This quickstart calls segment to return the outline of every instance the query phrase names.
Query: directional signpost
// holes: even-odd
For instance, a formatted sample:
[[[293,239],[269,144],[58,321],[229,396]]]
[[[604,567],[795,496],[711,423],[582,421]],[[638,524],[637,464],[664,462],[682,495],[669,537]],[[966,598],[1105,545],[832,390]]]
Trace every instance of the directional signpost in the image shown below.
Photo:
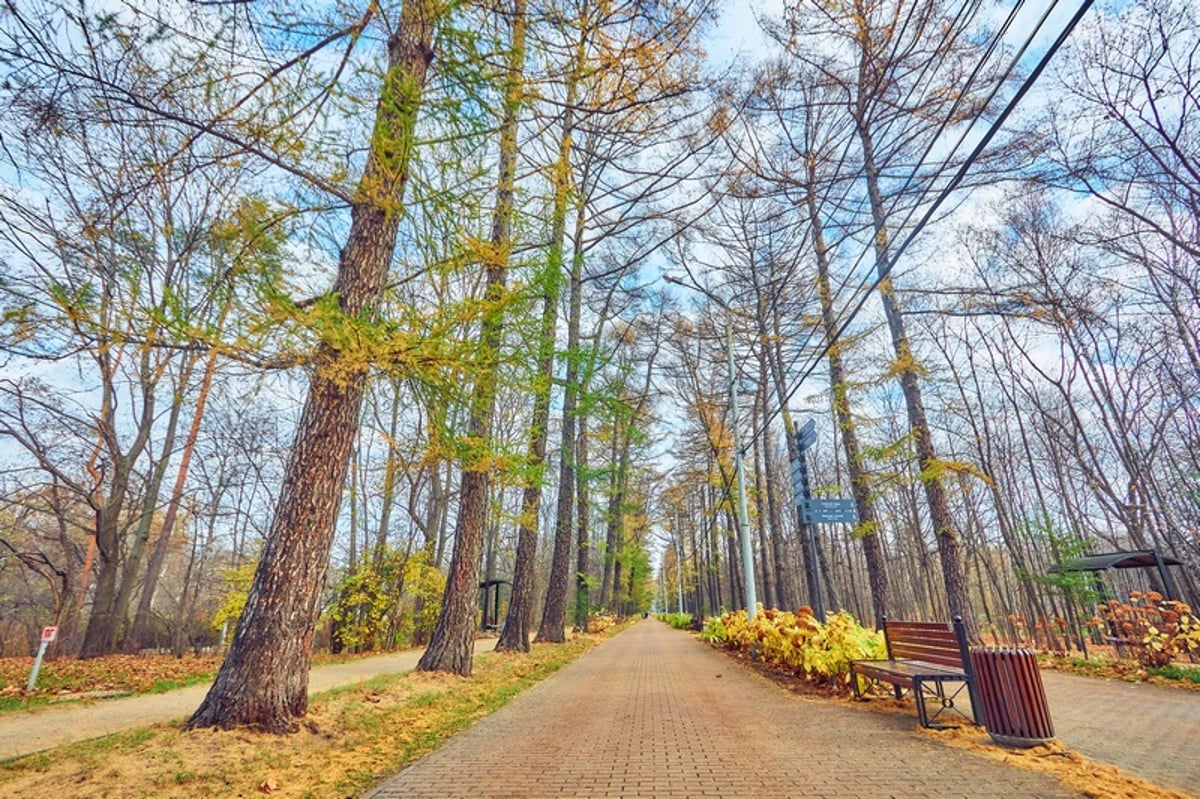
[[[858,521],[855,503],[852,499],[808,499],[801,504],[801,511],[803,519],[806,523],[854,523]]]
[[[812,525],[824,523],[854,523],[858,521],[855,503],[850,499],[812,498],[807,463],[807,451],[816,441],[815,421],[810,419],[796,431],[797,459],[792,462],[791,476],[802,528],[803,541],[808,553],[807,560],[813,572],[808,577],[812,585],[810,589],[812,603],[818,619],[825,621],[824,597],[819,584],[820,578],[817,553],[816,533]]]
[[[802,460],[792,463],[791,474],[794,492],[794,495],[799,503],[806,501],[808,494],[808,486],[807,473]]]
[[[810,419],[796,432],[797,442],[802,451],[814,444],[816,439],[815,421]]]
[[[815,531],[804,509],[812,500],[807,464],[807,449],[813,445],[816,439],[815,420],[810,419],[795,432],[797,455],[797,459],[792,464],[792,475],[797,505],[800,517],[802,538],[806,551],[806,578],[809,585],[810,599],[818,620],[825,622],[824,594],[821,590]]]
[[[795,433],[798,452],[798,459],[792,463],[792,476],[794,492],[798,503],[806,502],[810,497],[810,486],[807,468],[806,451],[815,441],[816,436],[814,420],[810,420]]]

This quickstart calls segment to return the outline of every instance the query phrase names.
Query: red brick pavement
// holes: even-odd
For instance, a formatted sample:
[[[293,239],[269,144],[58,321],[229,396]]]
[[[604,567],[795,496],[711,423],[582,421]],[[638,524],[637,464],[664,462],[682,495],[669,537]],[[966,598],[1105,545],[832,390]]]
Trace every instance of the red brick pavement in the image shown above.
[[[684,634],[652,620],[639,623],[534,688],[369,793],[370,799],[437,797],[743,797],[1075,797],[1049,776],[1026,772],[927,740],[915,732],[913,717],[873,713],[792,696]]]

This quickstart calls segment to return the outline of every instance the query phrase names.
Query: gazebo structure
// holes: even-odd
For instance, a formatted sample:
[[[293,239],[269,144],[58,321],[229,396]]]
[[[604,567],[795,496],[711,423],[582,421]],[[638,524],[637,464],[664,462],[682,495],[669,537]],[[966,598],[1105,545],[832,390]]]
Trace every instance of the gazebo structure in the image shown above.
[[[485,631],[500,629],[501,586],[508,586],[510,595],[512,583],[506,580],[496,579],[490,579],[479,584],[483,607],[481,629]]]
[[[1083,556],[1078,558],[1065,560],[1061,563],[1052,565],[1049,569],[1049,573],[1075,572],[1098,572],[1110,569],[1155,568],[1161,581],[1166,599],[1181,599],[1166,567],[1184,565],[1181,561],[1152,549],[1110,552]]]

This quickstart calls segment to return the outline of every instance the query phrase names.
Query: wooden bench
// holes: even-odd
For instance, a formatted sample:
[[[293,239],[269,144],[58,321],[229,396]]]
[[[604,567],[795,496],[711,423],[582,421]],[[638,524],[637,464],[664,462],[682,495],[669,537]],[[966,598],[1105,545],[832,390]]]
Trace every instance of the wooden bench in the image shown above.
[[[976,721],[976,686],[964,624],[957,616],[952,624],[929,622],[895,621],[884,620],[884,631],[888,654],[888,660],[855,660],[850,663],[850,673],[856,697],[863,699],[858,677],[892,683],[897,700],[903,698],[905,688],[911,690],[915,700],[921,725],[927,728],[943,728],[954,725],[934,724],[944,711],[952,710],[964,718]],[[969,717],[955,706],[955,701],[965,688],[971,701],[972,713]],[[930,717],[925,703],[929,697],[937,700],[938,710]],[[960,683],[953,693],[947,693],[947,683]]]

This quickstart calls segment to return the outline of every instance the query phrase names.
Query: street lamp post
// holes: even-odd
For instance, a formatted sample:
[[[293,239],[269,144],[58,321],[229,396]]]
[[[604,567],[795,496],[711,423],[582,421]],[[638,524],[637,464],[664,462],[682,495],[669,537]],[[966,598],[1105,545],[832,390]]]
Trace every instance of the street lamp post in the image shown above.
[[[746,496],[743,453],[740,440],[738,395],[732,344],[732,325],[730,309],[726,305],[726,342],[729,385],[738,503],[739,535],[741,542],[741,549],[748,620],[753,620],[756,614],[757,598],[754,574],[753,555],[749,532],[747,500]]]
[[[756,615],[757,597],[754,573],[753,549],[749,534],[749,519],[746,495],[743,454],[740,438],[738,397],[736,375],[733,353],[732,324],[732,310],[726,302],[696,283],[694,278],[688,284],[668,274],[663,276],[667,282],[699,292],[720,305],[726,313],[726,324],[725,328],[732,432],[734,445],[736,489],[738,497],[738,522],[741,545],[743,576],[748,619],[753,620]]]
[[[679,514],[676,511],[674,530],[673,529],[677,561],[677,589],[679,614],[684,613],[682,584],[683,580],[683,571],[682,567],[683,559]]]

